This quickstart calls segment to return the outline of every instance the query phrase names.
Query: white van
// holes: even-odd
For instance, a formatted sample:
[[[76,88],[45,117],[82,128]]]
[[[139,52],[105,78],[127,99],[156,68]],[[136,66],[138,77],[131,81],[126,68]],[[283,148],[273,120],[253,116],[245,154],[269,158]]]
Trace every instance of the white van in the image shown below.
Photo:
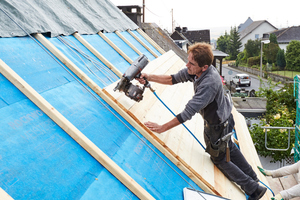
[[[236,84],[238,86],[244,85],[249,86],[251,85],[251,79],[249,75],[247,74],[236,74],[233,78],[232,80],[234,84]]]

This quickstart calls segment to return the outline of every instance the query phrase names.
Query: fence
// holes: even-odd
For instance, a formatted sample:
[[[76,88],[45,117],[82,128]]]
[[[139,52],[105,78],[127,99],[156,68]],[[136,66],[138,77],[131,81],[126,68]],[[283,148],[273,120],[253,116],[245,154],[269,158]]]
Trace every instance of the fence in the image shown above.
[[[294,94],[296,101],[296,114],[295,131],[295,139],[294,154],[294,158],[295,162],[299,161],[300,157],[300,121],[300,85],[300,76],[298,75],[294,77]]]

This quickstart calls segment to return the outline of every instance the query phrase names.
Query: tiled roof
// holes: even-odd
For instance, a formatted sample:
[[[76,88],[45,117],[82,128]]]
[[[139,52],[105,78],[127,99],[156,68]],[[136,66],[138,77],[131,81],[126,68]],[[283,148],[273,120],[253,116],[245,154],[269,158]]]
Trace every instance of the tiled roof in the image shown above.
[[[175,31],[171,36],[172,39],[175,40],[182,40],[189,39],[187,40],[191,43],[199,42],[203,42],[210,43],[210,30],[208,29],[204,30],[199,30],[187,31],[181,32]]]
[[[300,40],[300,26],[292,26],[292,27],[281,29],[277,31],[271,32],[270,34],[272,33],[276,35],[278,43],[288,43],[292,40]]]
[[[267,23],[268,23],[276,29],[278,28],[275,27],[266,20],[261,20],[259,21],[255,21],[252,23],[247,27],[240,33],[240,39],[243,39],[245,37],[257,28],[262,24],[266,22]]]

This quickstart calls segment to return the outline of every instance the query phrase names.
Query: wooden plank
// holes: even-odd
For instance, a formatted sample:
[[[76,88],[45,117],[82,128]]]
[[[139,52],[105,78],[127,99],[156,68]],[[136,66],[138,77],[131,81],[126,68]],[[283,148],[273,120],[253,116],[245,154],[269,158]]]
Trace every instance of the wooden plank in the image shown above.
[[[8,194],[0,187],[0,199],[3,200],[13,200],[13,198]]]
[[[275,194],[277,194],[281,191],[283,190],[282,184],[281,183],[279,179],[280,178],[273,178],[269,176],[267,177],[266,178],[268,182],[270,187]]]
[[[99,33],[98,31],[98,35],[102,36],[100,37],[102,38],[114,49],[126,60],[131,64],[133,63],[132,59],[130,58],[118,47],[107,37],[100,31]]]
[[[159,56],[154,52],[141,40],[133,33],[129,30],[127,31],[141,44],[154,56],[157,58]]]
[[[36,105],[46,114],[58,125],[76,141],[80,145],[119,180],[138,197],[142,199],[154,199],[152,196],[124,171],[103,152],[92,142],[71,123],[49,103],[19,76],[8,66],[0,59],[0,72],[14,85]]]
[[[293,187],[293,186],[298,184],[293,175],[288,175],[286,176],[280,177],[279,179],[281,183],[281,186],[282,184],[284,190],[288,189],[292,187]]]
[[[73,36],[80,42],[88,49],[99,59],[110,69],[119,77],[122,77],[123,74],[111,63],[102,55],[90,44],[79,34],[78,33],[74,33]],[[36,37],[39,41],[39,39],[43,40],[41,36],[41,34],[36,34],[35,38]],[[67,58],[65,56],[63,59],[69,62]],[[49,45],[53,46],[54,45],[48,44],[45,45]],[[58,54],[57,52],[56,54]]]
[[[153,40],[143,31],[139,28],[138,27],[137,32],[138,32],[152,45],[162,54],[163,54],[166,52]]]
[[[115,31],[116,34],[130,47],[139,55],[142,55],[142,53],[133,45],[118,31]]]
[[[116,111],[129,123],[150,142],[160,151],[172,162],[180,169],[189,177],[200,187],[206,192],[215,194],[219,195],[219,193],[204,179],[185,163],[182,159],[178,158],[176,154],[175,154],[167,147],[165,145],[162,141],[158,140],[155,134],[154,134],[130,112],[127,110],[117,101],[105,90],[101,90],[101,88],[86,75],[73,63],[68,59],[53,45],[44,37],[41,35],[39,36],[40,42],[45,46],[49,48],[47,49],[57,57],[75,74],[85,83],[97,94],[105,101]]]
[[[257,168],[257,166],[262,166],[259,159],[254,145],[252,139],[248,130],[248,125],[247,127],[246,121],[244,117],[240,112],[239,114],[233,106],[233,108],[232,112],[235,122],[235,128],[239,144],[240,149],[246,159],[256,173],[259,179],[260,180],[267,185],[269,185],[265,176],[261,174]],[[272,197],[272,193],[268,190],[262,199],[265,200],[269,199]]]

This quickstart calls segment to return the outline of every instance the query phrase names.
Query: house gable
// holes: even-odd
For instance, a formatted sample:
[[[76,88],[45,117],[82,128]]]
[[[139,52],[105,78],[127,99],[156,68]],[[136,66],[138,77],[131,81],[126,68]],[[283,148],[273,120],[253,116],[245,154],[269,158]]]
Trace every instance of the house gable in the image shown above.
[[[260,21],[255,21],[246,28],[240,33],[240,41],[242,42],[242,46],[240,50],[241,51],[245,50],[244,49],[244,46],[247,42],[249,39],[253,40],[262,38],[262,35],[267,32],[270,32],[278,29],[275,27],[267,21],[266,20],[262,20]]]

